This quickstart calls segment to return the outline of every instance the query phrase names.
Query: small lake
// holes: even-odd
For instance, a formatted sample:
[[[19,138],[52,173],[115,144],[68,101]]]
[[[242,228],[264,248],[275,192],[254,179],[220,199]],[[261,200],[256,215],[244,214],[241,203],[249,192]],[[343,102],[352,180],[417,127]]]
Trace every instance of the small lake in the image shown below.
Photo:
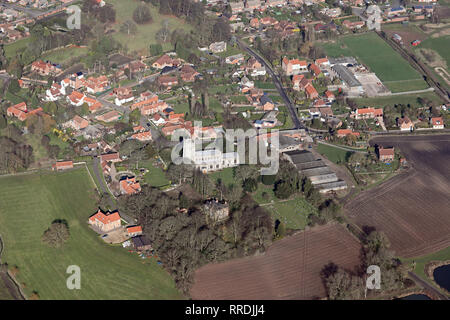
[[[398,300],[432,300],[431,298],[426,295],[422,294],[413,294],[401,298]]]
[[[445,289],[450,292],[450,264],[447,264],[434,269],[433,275],[434,279],[439,286]]]

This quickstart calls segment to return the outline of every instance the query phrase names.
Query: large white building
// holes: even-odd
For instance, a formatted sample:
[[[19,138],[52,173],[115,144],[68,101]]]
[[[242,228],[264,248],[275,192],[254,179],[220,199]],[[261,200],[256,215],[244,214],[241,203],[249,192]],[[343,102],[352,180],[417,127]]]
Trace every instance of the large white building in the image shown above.
[[[217,149],[200,150],[196,150],[195,141],[191,139],[185,139],[183,142],[183,157],[185,161],[189,160],[198,168],[204,172],[214,171],[229,167],[234,167],[239,165],[239,157],[237,152],[230,152],[224,153]]]

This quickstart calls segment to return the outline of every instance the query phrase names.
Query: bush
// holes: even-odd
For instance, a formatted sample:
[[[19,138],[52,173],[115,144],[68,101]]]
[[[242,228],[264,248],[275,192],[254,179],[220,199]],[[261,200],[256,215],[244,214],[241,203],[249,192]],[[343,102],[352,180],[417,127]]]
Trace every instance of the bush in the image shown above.
[[[70,234],[69,233],[69,229],[66,221],[64,220],[55,220],[51,225],[44,233],[42,237],[42,241],[48,245],[52,247],[61,247],[68,239]]]
[[[276,180],[276,175],[262,175],[261,182],[265,185],[274,185],[274,184]]]
[[[153,21],[149,8],[147,6],[141,5],[136,8],[133,13],[133,20],[138,24],[142,24],[149,23]]]
[[[247,180],[246,178],[243,184],[243,189],[248,192],[252,192],[256,191],[257,187],[257,182],[256,180],[252,178],[248,178]]]

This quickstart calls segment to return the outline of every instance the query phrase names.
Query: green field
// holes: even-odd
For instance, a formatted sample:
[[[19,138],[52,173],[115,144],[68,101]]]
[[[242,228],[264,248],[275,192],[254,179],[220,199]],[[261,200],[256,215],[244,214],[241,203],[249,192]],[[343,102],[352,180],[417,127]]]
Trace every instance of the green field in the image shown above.
[[[4,46],[5,52],[5,54],[8,59],[15,57],[19,52],[25,50],[28,45],[30,41],[30,37],[27,37],[6,45]]]
[[[24,291],[28,296],[35,290],[41,299],[176,299],[183,298],[175,288],[173,281],[167,272],[153,260],[143,260],[120,246],[107,245],[87,226],[87,218],[96,211],[96,195],[93,184],[84,168],[62,173],[49,173],[33,174],[0,178],[0,193],[3,199],[0,203],[0,230],[5,246],[2,260],[13,266],[17,266],[19,271],[16,276],[20,284],[25,284]],[[69,223],[70,237],[61,249],[51,248],[41,242],[41,236],[54,219],[64,219]],[[81,267],[81,290],[70,290],[66,288],[67,268],[70,264]]]
[[[116,32],[113,37],[124,45],[126,45],[130,51],[138,51],[143,50],[147,52],[150,44],[157,42],[155,36],[158,31],[162,28],[162,22],[166,19],[169,23],[169,29],[172,31],[179,28],[183,29],[187,31],[191,28],[187,23],[180,19],[170,16],[164,16],[159,14],[158,9],[150,5],[142,3],[144,2],[133,0],[108,0],[107,2],[113,5],[116,12],[116,21],[115,26]],[[142,25],[137,25],[137,33],[133,35],[119,32],[120,27],[125,21],[130,20],[132,21],[133,10],[141,4],[146,5],[150,8],[151,15],[154,20],[150,23]],[[173,50],[172,44],[168,43],[163,45],[164,50]]]
[[[53,62],[54,63],[58,63],[62,64],[67,60],[77,57],[83,56],[88,54],[88,48],[83,48],[73,47],[71,48],[64,48],[49,52],[43,55],[42,54],[42,59],[48,60]]]
[[[392,106],[396,104],[403,104],[407,105],[409,104],[414,107],[423,107],[417,100],[419,97],[433,101],[435,104],[439,104],[444,103],[439,96],[432,92],[424,92],[426,93],[414,94],[407,94],[403,95],[389,96],[370,98],[359,98],[354,101],[360,106],[371,106],[375,107]]]
[[[273,220],[277,219],[285,224],[286,228],[291,229],[303,229],[307,225],[308,219],[309,214],[317,214],[317,209],[309,203],[303,198],[298,197],[294,199],[282,202],[282,201],[263,207],[272,213]]]
[[[322,47],[328,56],[336,57],[341,56],[351,56],[355,57],[363,64],[369,67],[392,92],[399,92],[424,89],[428,87],[426,83],[421,77],[419,73],[409,65],[409,63],[390,47],[387,43],[374,33],[366,33],[361,35],[356,35],[341,37],[336,42],[323,44]]]
[[[430,37],[423,41],[420,45],[420,47],[428,48],[434,50],[446,61],[447,65],[447,67],[450,67],[450,36],[445,36],[443,37],[432,38]]]
[[[352,153],[351,151],[347,151],[334,147],[327,145],[322,144],[318,144],[317,149],[317,151],[331,161],[337,164],[342,164],[346,162],[348,158]]]
[[[212,179],[216,181],[219,179],[221,179],[223,185],[228,186],[231,184],[234,184],[235,182],[233,175],[233,172],[234,168],[225,168],[221,170],[213,172],[209,174]]]

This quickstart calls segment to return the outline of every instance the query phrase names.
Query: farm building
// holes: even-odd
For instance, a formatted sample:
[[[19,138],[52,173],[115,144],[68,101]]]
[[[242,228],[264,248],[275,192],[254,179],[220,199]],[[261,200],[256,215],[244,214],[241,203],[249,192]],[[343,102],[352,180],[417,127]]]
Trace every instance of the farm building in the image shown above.
[[[139,252],[152,250],[152,247],[150,241],[145,237],[141,235],[131,238],[132,244],[135,250]]]
[[[52,170],[57,170],[55,171],[71,169],[73,168],[73,161],[62,161],[60,162],[56,162],[56,163],[52,165]]]
[[[338,74],[339,77],[351,91],[355,92],[358,94],[363,92],[363,87],[361,83],[355,76],[347,67],[340,64],[337,64],[332,67],[334,71]]]
[[[311,152],[304,150],[297,150],[293,151],[290,151],[283,153],[283,157],[295,165],[302,175],[304,175],[310,179],[315,188],[317,188],[322,193],[339,190],[348,188],[346,182],[339,179],[335,173],[320,159],[317,159]]]
[[[142,235],[142,227],[140,226],[128,226],[127,229],[127,234],[132,237],[133,237],[137,236]]]

